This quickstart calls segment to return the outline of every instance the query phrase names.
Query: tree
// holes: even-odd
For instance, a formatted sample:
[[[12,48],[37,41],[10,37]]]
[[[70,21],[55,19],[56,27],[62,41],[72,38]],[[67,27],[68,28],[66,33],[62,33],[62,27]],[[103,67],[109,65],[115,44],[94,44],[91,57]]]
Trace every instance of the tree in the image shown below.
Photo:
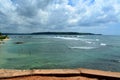
[[[0,37],[2,35],[1,31],[0,33]]]

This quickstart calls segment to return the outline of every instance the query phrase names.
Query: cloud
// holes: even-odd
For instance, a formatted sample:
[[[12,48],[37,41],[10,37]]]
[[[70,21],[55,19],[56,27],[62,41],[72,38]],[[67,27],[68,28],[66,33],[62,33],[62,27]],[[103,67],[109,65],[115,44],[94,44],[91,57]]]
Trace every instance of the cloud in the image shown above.
[[[89,28],[95,27],[99,27],[108,26],[111,24],[116,24],[120,22],[120,1],[118,0],[108,0],[110,1],[102,0],[23,0],[0,0],[0,31],[5,32],[27,32],[46,31],[81,31],[77,29],[84,28],[90,27]]]

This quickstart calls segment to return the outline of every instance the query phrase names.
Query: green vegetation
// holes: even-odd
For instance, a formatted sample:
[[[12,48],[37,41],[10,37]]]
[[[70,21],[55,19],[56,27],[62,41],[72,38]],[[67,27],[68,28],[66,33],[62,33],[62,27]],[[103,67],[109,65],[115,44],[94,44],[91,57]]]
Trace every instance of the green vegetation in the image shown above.
[[[102,35],[100,34],[88,33],[84,33],[74,32],[38,32],[34,33],[31,34],[35,35]]]
[[[36,32],[34,33],[1,33],[4,35],[103,35],[101,34],[97,34],[91,33],[87,33],[73,32]]]
[[[2,35],[1,31],[0,34],[0,40],[7,39],[9,37],[7,35],[3,36],[5,35]]]

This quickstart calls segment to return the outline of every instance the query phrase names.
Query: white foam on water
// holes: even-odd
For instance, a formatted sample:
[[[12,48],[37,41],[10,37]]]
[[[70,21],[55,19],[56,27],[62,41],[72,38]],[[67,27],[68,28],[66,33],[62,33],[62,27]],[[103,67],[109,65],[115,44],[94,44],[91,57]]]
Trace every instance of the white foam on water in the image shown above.
[[[69,48],[76,49],[83,49],[87,50],[91,49],[95,49],[97,47],[88,47],[82,46],[84,47],[71,47]]]
[[[97,41],[101,41],[99,39],[95,39]]]
[[[68,40],[79,40],[79,38],[71,37],[53,37],[55,38]]]
[[[99,44],[102,46],[106,46],[108,44],[102,43]]]
[[[91,44],[94,42],[86,41],[86,43]]]
[[[95,41],[93,39],[89,39],[79,38],[79,40],[84,42],[87,43],[91,44],[93,42],[91,41]]]
[[[76,36],[79,38],[83,37],[85,36],[78,36],[80,35]]]
[[[59,36],[55,36],[57,37],[52,37],[54,38],[67,40],[79,40],[89,44],[93,44],[92,43],[94,44],[93,40],[94,41],[99,41],[99,39],[89,39],[83,38],[81,38],[85,36],[83,36],[71,37],[67,37]]]

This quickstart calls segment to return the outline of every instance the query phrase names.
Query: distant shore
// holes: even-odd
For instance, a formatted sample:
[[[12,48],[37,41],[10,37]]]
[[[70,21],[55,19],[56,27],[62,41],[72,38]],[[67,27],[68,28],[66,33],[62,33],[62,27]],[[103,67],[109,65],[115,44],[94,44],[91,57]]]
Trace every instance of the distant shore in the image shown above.
[[[102,35],[102,34],[88,33],[74,32],[35,32],[33,33],[1,33],[4,35]]]
[[[9,80],[34,80],[32,79],[37,80],[41,80],[39,79],[45,80],[49,80],[47,79],[54,80],[104,80],[102,79],[107,80],[116,80],[120,79],[120,72],[116,72],[104,71],[98,70],[86,69],[80,68],[78,69],[46,69],[48,70],[44,69],[28,70],[16,70],[4,69],[0,69],[0,79]]]

